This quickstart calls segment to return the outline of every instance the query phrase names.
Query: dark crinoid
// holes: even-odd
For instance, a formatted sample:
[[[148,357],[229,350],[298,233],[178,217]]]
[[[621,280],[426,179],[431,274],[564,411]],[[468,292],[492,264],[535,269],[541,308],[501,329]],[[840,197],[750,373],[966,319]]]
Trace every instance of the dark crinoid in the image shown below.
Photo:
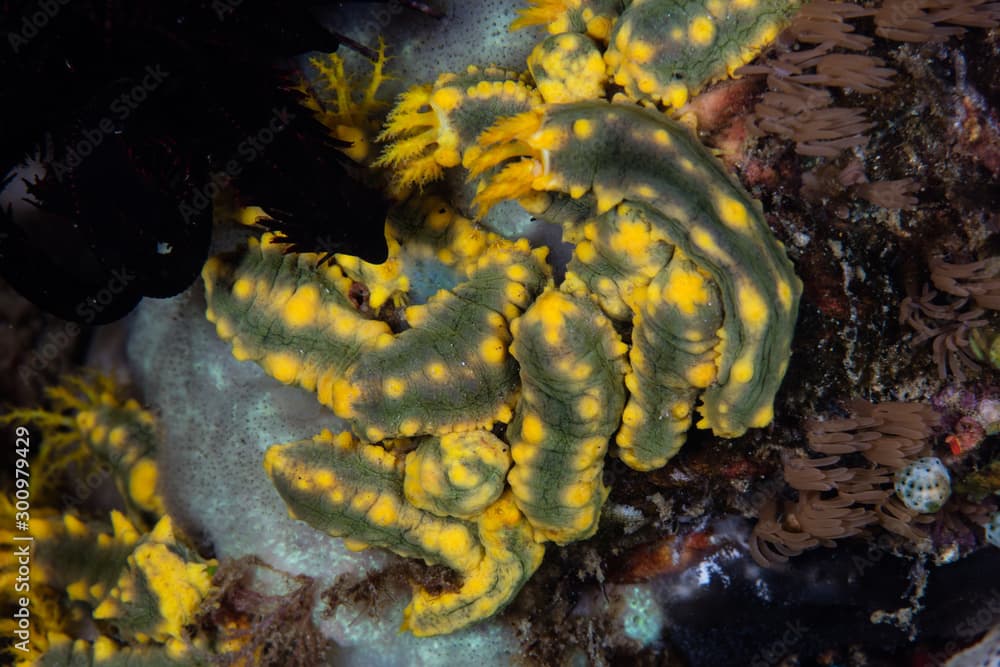
[[[294,57],[310,50],[333,52],[341,40],[323,28],[307,9],[270,0],[183,0],[168,3],[123,0],[52,3],[48,10],[32,0],[4,2],[0,25],[10,44],[0,55],[4,80],[0,90],[0,191],[5,197],[0,218],[0,275],[26,297],[62,318],[91,323],[111,322],[128,312],[143,296],[170,297],[189,286],[205,260],[211,233],[213,197],[220,188],[233,186],[241,203],[257,205],[294,230],[307,249],[358,254],[370,261],[382,261],[386,254],[383,227],[386,204],[379,193],[359,180],[323,127],[297,104],[297,93],[289,89],[295,69]],[[16,175],[27,157],[34,165]],[[35,208],[20,206],[22,197]]]

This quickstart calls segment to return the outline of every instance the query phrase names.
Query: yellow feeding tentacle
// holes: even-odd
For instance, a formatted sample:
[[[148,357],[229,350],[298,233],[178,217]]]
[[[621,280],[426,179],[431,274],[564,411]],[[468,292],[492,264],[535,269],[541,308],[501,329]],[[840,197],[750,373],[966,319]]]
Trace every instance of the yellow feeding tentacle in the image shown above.
[[[492,206],[508,199],[516,199],[530,195],[537,177],[543,174],[544,157],[542,150],[535,145],[533,138],[541,127],[546,114],[542,108],[537,108],[521,114],[500,120],[480,135],[479,144],[482,150],[467,164],[470,180],[481,177],[473,203],[477,208],[478,217],[483,218]]]
[[[401,193],[413,186],[421,187],[442,177],[444,170],[463,163],[466,152],[476,146],[475,138],[499,117],[518,114],[540,103],[538,93],[524,83],[518,74],[497,68],[470,67],[465,73],[443,73],[433,85],[418,86],[406,92],[390,114],[379,140],[387,145],[374,164],[391,168],[394,175],[394,187]]]
[[[359,82],[350,80],[345,71],[343,59],[335,53],[310,58],[309,63],[315,70],[323,89],[317,90],[304,79],[294,88],[302,94],[301,104],[313,112],[317,120],[327,127],[332,137],[350,144],[340,150],[358,163],[366,163],[372,155],[372,143],[375,127],[373,119],[380,108],[387,104],[377,98],[378,90],[387,79],[384,70],[387,60],[384,43],[380,38],[376,58],[371,63],[372,70],[367,83],[359,94]]]
[[[511,31],[538,25],[545,25],[550,35],[570,32],[587,34],[592,38],[603,42],[607,41],[612,25],[622,9],[623,0],[529,0],[529,7],[519,10],[519,16],[511,25]]]

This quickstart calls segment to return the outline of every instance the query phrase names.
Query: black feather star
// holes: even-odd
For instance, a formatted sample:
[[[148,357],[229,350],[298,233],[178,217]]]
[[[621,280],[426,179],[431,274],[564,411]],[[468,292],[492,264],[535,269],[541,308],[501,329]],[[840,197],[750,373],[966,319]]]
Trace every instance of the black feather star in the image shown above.
[[[46,13],[37,2],[4,1],[0,34],[8,35],[9,47],[0,54],[0,192],[10,185],[25,156],[34,156],[41,173],[24,183],[33,210],[0,208],[0,275],[25,297],[61,318],[89,324],[109,323],[127,314],[144,296],[169,297],[193,283],[206,257],[211,236],[213,196],[221,187],[234,186],[243,202],[263,207],[296,250],[355,253],[370,262],[384,262],[387,252],[383,231],[387,202],[342,155],[324,127],[299,105],[291,88],[295,56],[310,50],[334,52],[342,40],[321,27],[306,8],[273,0],[180,0],[170,3],[117,0],[53,3]],[[404,3],[426,12],[421,3]]]

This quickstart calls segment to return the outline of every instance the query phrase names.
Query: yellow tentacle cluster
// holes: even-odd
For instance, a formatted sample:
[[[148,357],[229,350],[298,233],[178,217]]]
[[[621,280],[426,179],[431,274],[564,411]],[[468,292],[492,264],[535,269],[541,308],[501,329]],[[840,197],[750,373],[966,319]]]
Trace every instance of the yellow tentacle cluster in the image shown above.
[[[474,145],[476,136],[496,119],[497,115],[507,115],[526,110],[539,102],[538,93],[526,85],[521,75],[497,68],[479,68],[471,65],[466,72],[442,74],[435,83],[415,87],[403,94],[389,115],[378,141],[391,142],[375,164],[393,168],[395,186],[399,192],[413,186],[421,186],[441,178],[445,169],[462,164],[464,150]]]
[[[0,423],[31,422],[40,428],[47,444],[36,466],[40,471],[35,480],[44,488],[54,483],[53,477],[73,463],[84,461],[90,453],[102,468],[95,473],[83,467],[77,474],[104,476],[111,475],[133,520],[141,523],[164,514],[163,500],[157,487],[158,471],[155,456],[157,437],[155,418],[134,399],[125,397],[122,389],[107,376],[94,375],[89,377],[66,377],[57,385],[46,390],[49,408],[17,409],[0,416]]]

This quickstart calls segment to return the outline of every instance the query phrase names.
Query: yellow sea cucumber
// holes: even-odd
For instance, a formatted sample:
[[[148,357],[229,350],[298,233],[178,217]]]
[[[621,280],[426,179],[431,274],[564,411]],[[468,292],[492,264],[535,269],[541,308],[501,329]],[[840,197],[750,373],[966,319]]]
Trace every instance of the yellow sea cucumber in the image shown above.
[[[589,537],[597,530],[597,519],[607,494],[601,475],[608,441],[618,426],[624,399],[624,355],[627,348],[602,312],[587,297],[576,297],[551,288],[540,296],[530,309],[514,323],[515,341],[510,351],[520,364],[522,387],[515,418],[507,431],[515,464],[508,477],[516,502],[540,535],[561,545]]]
[[[649,109],[600,101],[544,106],[500,122],[480,137],[485,150],[470,164],[472,177],[482,176],[476,200],[482,210],[505,198],[520,197],[530,200],[537,216],[574,225],[583,219],[613,212],[619,216],[636,216],[650,226],[649,242],[679,248],[718,288],[724,316],[714,349],[717,372],[711,385],[703,390],[700,426],[725,437],[738,437],[749,427],[763,426],[771,421],[773,399],[786,369],[801,287],[781,244],[770,234],[758,203],[751,199],[684,127]],[[586,123],[601,125],[600,133],[582,133],[577,129]],[[565,199],[579,200],[584,209],[566,207]],[[538,206],[540,192],[550,195],[547,205]]]
[[[761,209],[687,129],[653,107],[681,106],[689,95],[750,57],[786,20],[796,2],[707,0],[682,6],[655,0],[535,0],[515,26],[548,23],[551,34],[528,59],[531,76],[475,66],[408,90],[390,114],[379,139],[386,144],[375,165],[390,170],[395,194],[403,196],[456,173],[467,180],[448,204],[435,196],[402,208],[389,225],[390,262],[378,268],[344,256],[321,268],[315,255],[281,256],[266,237],[236,260],[212,259],[205,268],[209,318],[239,359],[253,359],[274,377],[314,392],[351,430],[269,449],[266,467],[294,515],[357,546],[378,546],[455,569],[463,578],[459,590],[436,594],[418,589],[404,613],[403,627],[421,635],[449,632],[492,615],[505,606],[539,565],[546,540],[564,544],[594,535],[607,492],[602,476],[604,454],[613,437],[621,460],[638,471],[661,467],[680,448],[696,411],[699,426],[727,438],[771,422],[773,401],[787,366],[801,286],[782,247],[767,227]],[[481,219],[497,204],[514,200],[543,221],[562,224],[564,241],[576,246],[559,285],[546,261],[547,248],[531,249],[526,240],[504,241],[459,215],[469,201]],[[435,264],[449,276],[439,291],[401,311],[426,264]],[[351,292],[358,282],[370,292],[369,310],[360,308]],[[392,303],[398,316],[381,321],[378,311]]]
[[[464,576],[461,589],[435,595],[419,589],[404,613],[404,627],[421,636],[451,632],[475,619],[488,617],[507,604],[540,564],[544,549],[534,541],[532,530],[509,497],[502,497],[491,503],[471,521],[435,514],[411,503],[404,492],[407,474],[420,474],[420,470],[407,469],[402,457],[379,446],[363,444],[348,433],[333,434],[328,430],[312,439],[269,448],[264,465],[293,515],[330,534],[348,538],[347,545],[362,548],[375,545],[405,556],[447,565]]]

